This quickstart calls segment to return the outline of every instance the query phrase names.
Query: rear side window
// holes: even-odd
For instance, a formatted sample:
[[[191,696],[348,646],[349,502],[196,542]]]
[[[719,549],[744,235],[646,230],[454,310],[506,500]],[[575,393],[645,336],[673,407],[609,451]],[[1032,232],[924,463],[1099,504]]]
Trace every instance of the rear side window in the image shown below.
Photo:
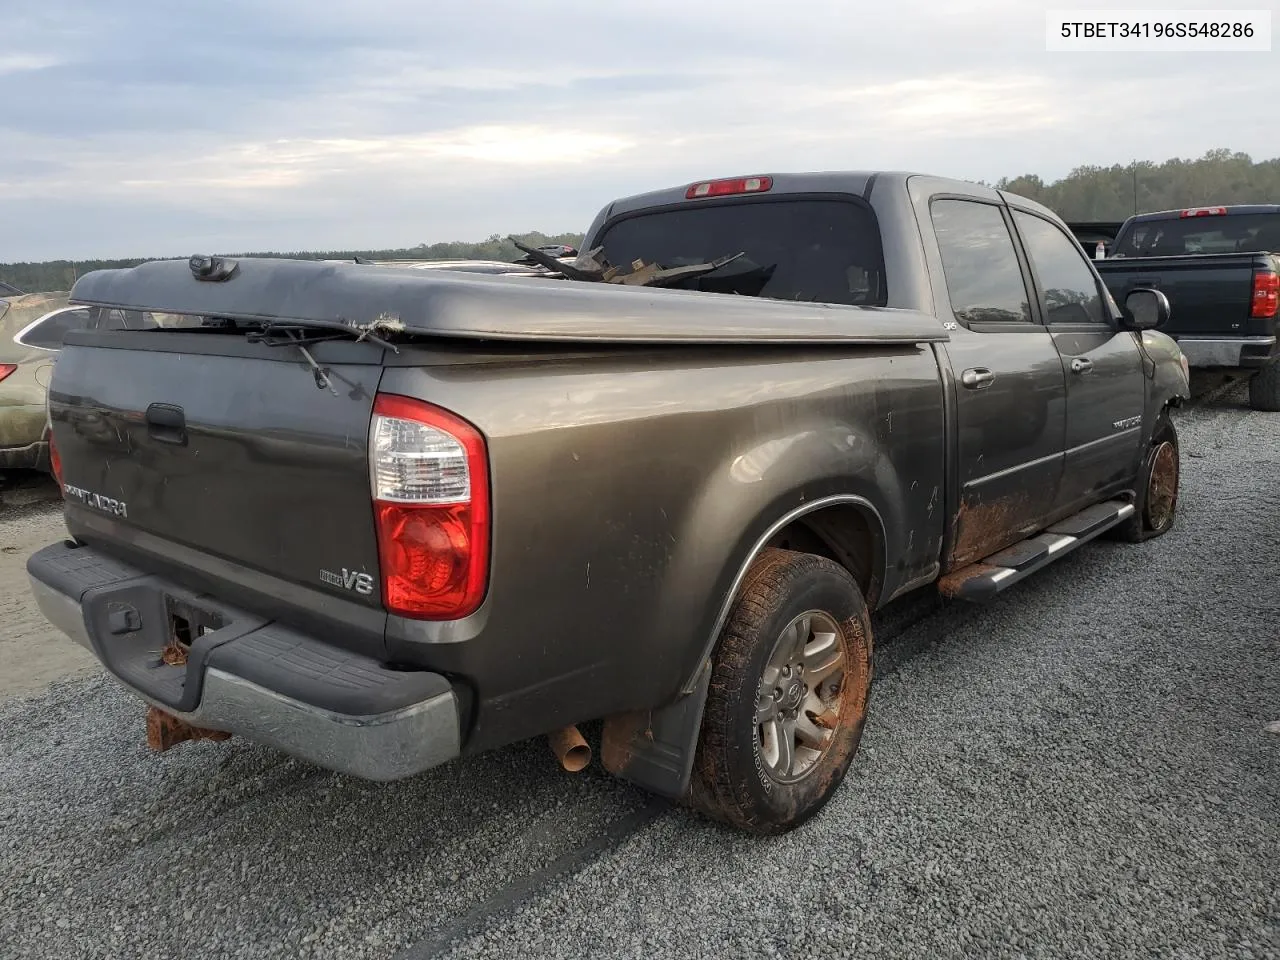
[[[886,303],[886,287],[880,234],[872,211],[865,204],[849,199],[763,199],[729,203],[706,203],[626,217],[607,227],[598,242],[610,262],[627,270],[636,259],[670,268],[707,262],[741,253],[745,256],[711,274],[684,283],[684,288],[786,300],[882,306]]]
[[[29,346],[50,350],[57,350],[61,348],[66,335],[70,330],[87,328],[90,321],[90,312],[88,308],[74,308],[58,310],[40,319],[18,337],[19,342]]]
[[[1013,213],[1015,224],[1025,244],[1044,298],[1045,316],[1048,323],[1106,323],[1098,285],[1093,274],[1075,243],[1053,224],[1036,216],[1017,211]]]
[[[1031,322],[1030,302],[1013,242],[999,207],[974,201],[942,199],[931,203],[931,217],[941,253],[948,294],[956,318],[966,323]]]

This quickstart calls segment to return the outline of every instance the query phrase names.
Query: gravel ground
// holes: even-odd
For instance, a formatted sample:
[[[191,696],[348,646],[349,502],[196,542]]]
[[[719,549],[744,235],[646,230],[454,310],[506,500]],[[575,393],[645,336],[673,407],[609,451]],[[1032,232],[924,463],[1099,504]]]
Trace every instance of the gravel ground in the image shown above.
[[[1169,536],[1144,546],[1097,543],[982,608],[948,606],[905,628],[880,648],[871,719],[850,779],[822,816],[785,837],[761,841],[708,824],[591,770],[575,777],[558,772],[542,743],[520,745],[390,786],[338,777],[241,742],[187,745],[160,758],[146,752],[139,706],[101,677],[61,681],[39,696],[0,703],[0,957],[316,957],[427,958],[824,956],[899,957],[1280,957],[1280,737],[1262,732],[1280,713],[1276,544],[1280,534],[1280,416],[1250,413],[1235,396],[1180,415],[1185,467],[1180,522]]]
[[[0,475],[0,700],[19,694],[42,690],[50,681],[70,675],[81,675],[101,669],[93,656],[54,633],[29,597],[25,567],[28,557],[36,550],[66,535],[57,489],[51,479],[33,474]]]

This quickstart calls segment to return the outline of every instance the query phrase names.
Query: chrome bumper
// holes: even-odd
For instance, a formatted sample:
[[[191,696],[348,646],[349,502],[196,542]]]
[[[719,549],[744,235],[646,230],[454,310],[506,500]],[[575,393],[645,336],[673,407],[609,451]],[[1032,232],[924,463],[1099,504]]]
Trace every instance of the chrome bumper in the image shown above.
[[[77,643],[95,653],[108,669],[131,693],[191,725],[229,732],[283,751],[326,768],[372,780],[392,780],[414,775],[459,756],[460,732],[457,697],[451,690],[387,712],[356,716],[298,700],[211,664],[204,671],[199,703],[191,711],[178,711],[122,678],[94,647],[80,600],[53,587],[32,574],[29,578],[33,598],[48,621]]]
[[[1266,337],[1217,338],[1203,338],[1191,337],[1178,339],[1178,344],[1192,368],[1229,368],[1243,366],[1246,354],[1256,356],[1260,353],[1265,353],[1277,343],[1276,336]]]

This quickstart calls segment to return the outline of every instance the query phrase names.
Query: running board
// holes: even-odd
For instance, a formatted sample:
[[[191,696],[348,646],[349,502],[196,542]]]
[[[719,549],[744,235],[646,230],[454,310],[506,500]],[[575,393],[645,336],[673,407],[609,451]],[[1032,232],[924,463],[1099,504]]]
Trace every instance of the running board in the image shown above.
[[[1050,527],[1045,531],[979,561],[944,576],[938,582],[939,591],[947,598],[983,602],[1131,517],[1135,510],[1134,504],[1118,501],[1107,501],[1095,505]]]

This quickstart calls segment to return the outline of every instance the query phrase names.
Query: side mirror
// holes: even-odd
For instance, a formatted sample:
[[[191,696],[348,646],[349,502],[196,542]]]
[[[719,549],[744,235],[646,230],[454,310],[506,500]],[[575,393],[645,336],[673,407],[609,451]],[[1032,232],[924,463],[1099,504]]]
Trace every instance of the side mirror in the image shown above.
[[[1171,313],[1170,304],[1165,294],[1158,290],[1147,288],[1138,288],[1128,294],[1125,301],[1124,310],[1126,324],[1130,329],[1139,330],[1158,329],[1168,321]]]

